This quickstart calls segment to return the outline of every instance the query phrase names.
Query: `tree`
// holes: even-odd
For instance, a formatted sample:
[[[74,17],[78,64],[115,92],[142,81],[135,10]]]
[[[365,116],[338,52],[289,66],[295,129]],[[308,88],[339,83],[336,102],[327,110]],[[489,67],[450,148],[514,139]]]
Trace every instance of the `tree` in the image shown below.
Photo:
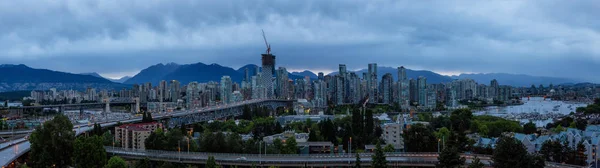
[[[407,152],[435,152],[437,151],[437,147],[438,139],[433,135],[432,131],[421,124],[415,124],[410,127],[405,134],[402,135],[404,139],[405,145],[407,149]]]
[[[43,126],[37,128],[30,136],[31,148],[30,158],[35,168],[36,167],[43,167],[49,165],[54,165],[57,167],[66,167],[72,163],[73,147],[73,143],[75,139],[75,134],[72,130],[73,126],[69,119],[65,115],[59,114],[50,121],[44,123]]]
[[[457,148],[455,147],[446,147],[448,148],[444,148],[438,157],[439,162],[436,166],[436,167],[443,168],[452,168],[461,167],[465,162],[465,158],[461,157],[460,156]]]
[[[536,125],[532,122],[531,121],[527,123],[523,126],[523,133],[527,134],[531,134],[537,132],[537,130]]]
[[[206,168],[216,168],[218,167],[216,163],[215,158],[213,156],[209,156],[206,164]]]
[[[477,156],[476,156],[472,159],[474,160],[470,163],[472,164],[469,164],[468,168],[484,168],[485,165],[483,164]]]
[[[394,152],[395,150],[394,146],[390,144],[387,144],[384,148],[384,152]]]
[[[374,153],[374,155],[372,155],[372,167],[380,168],[381,167],[387,167],[387,163],[385,155],[383,150],[381,146],[381,143],[378,141],[375,148]]]
[[[453,111],[450,117],[450,120],[452,124],[452,130],[459,132],[463,132],[470,129],[471,121],[473,117],[472,112],[468,109],[459,109],[454,111]]]
[[[512,137],[504,136],[500,137],[496,145],[496,147],[492,156],[493,164],[494,167],[499,168],[526,167],[528,167],[531,158],[529,157],[525,148],[521,142]]]
[[[365,132],[366,136],[365,138],[369,139],[373,139],[374,126],[373,111],[371,109],[367,109],[365,112],[365,127]]]
[[[95,135],[91,137],[81,137],[77,138],[74,144],[74,161],[77,167],[95,167],[99,165],[105,165],[107,156],[106,151],[103,145],[103,138]]]
[[[127,165],[125,161],[121,158],[117,156],[114,156],[109,159],[108,164],[105,165],[104,168],[127,168]]]
[[[585,130],[588,124],[588,121],[584,119],[577,119],[576,122],[576,128],[580,130]]]
[[[294,136],[291,136],[286,140],[284,150],[282,150],[282,154],[297,154],[298,152],[297,144],[296,140]]]
[[[361,168],[361,162],[360,155],[357,151],[355,155],[356,159],[354,168]]]
[[[240,135],[236,133],[232,133],[227,136],[227,146],[228,150],[226,150],[232,153],[241,153],[242,151],[242,139]]]
[[[279,122],[276,122],[275,128],[274,131],[275,134],[278,134],[283,132],[282,127]]]
[[[106,131],[103,135],[102,133],[103,142],[104,146],[111,146],[114,144],[112,144],[114,140],[114,136],[109,132],[111,131]]]
[[[144,158],[144,159],[136,161],[134,167],[135,168],[146,168],[151,167],[151,163],[149,159],[148,158]]]
[[[437,132],[434,132],[434,133],[436,137],[436,138],[441,139],[448,139],[450,135],[450,130],[448,128],[444,127],[440,128]]]
[[[317,131],[315,130],[311,130],[309,133],[309,137],[307,141],[312,142],[314,142],[319,141],[319,140],[315,132]]]

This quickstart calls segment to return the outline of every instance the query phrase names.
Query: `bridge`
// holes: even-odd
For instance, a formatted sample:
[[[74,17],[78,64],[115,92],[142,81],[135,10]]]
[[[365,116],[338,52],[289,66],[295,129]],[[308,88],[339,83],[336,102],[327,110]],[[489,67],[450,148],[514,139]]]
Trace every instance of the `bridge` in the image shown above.
[[[256,99],[254,100],[250,100],[227,104],[209,107],[193,110],[164,113],[160,113],[157,115],[153,115],[153,119],[157,120],[168,119],[169,121],[169,125],[177,126],[182,123],[186,124],[217,119],[227,117],[238,116],[242,114],[242,108],[247,105],[266,106],[271,109],[275,109],[279,107],[290,106],[295,100],[261,99]],[[28,140],[22,140],[20,141],[16,141],[6,142],[10,144],[2,144],[3,148],[0,148],[0,166],[6,166],[10,164],[15,160],[30,150],[30,144]],[[140,117],[133,117],[135,118],[120,119],[112,121],[101,122],[97,123],[104,127],[109,127],[114,126],[118,123],[130,123],[141,122],[142,118]],[[92,129],[94,125],[88,124],[79,124],[73,126],[77,136]],[[33,131],[31,130],[26,130],[25,133]],[[7,135],[11,133],[3,133]]]

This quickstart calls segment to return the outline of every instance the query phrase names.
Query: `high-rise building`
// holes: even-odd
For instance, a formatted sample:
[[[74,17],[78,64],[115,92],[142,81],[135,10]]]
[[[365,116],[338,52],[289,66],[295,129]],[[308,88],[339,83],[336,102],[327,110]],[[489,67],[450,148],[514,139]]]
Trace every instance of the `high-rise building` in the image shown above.
[[[324,73],[323,72],[319,72],[318,75],[318,80],[324,80]]]
[[[276,72],[276,80],[275,93],[277,98],[280,99],[286,99],[290,98],[289,93],[289,89],[288,82],[289,84],[288,71],[283,67],[279,67],[277,71]]]
[[[232,102],[232,81],[230,77],[231,76],[223,76],[221,79],[221,102],[228,104]]]
[[[367,86],[369,98],[369,102],[372,103],[377,103],[379,99],[378,90],[378,83],[377,68],[377,64],[375,63],[370,63],[372,64],[368,64],[368,68],[367,81]]]
[[[427,87],[426,78],[422,76],[419,76],[417,80],[418,100],[419,106],[426,106],[427,104]]]
[[[242,80],[249,83],[250,81],[251,83],[250,79],[251,81],[249,69],[246,67],[244,70],[244,80]]]
[[[382,102],[382,103],[386,104],[390,104],[392,103],[393,91],[392,93],[393,81],[393,77],[391,73],[386,73],[382,78],[381,86]]]
[[[427,92],[426,99],[426,108],[431,109],[435,109],[437,104],[437,98],[436,89],[435,85],[429,84],[428,86],[427,84],[426,94]]]
[[[171,102],[177,102],[178,99],[180,99],[180,82],[176,80],[171,80],[170,83],[170,91],[169,89],[170,98]]]
[[[410,100],[411,104],[413,102],[417,102],[418,104],[418,91],[417,82],[416,80],[411,78],[410,80],[409,78],[409,90]]]
[[[490,97],[494,99],[492,100],[497,100],[498,98],[498,93],[499,85],[497,80],[496,79],[492,79],[494,80],[491,80],[490,85],[490,89],[488,90],[489,94]]]
[[[186,90],[186,100],[187,108],[190,109],[195,109],[199,108],[201,104],[200,104],[198,100],[199,98],[199,92],[198,83],[196,82],[191,82],[187,85]]]
[[[167,94],[168,88],[167,90],[168,85],[167,87],[167,82],[165,80],[161,80],[158,87],[157,92],[158,90],[158,94],[157,98],[159,102],[163,102],[166,98],[167,100]]]
[[[326,100],[327,98],[326,93],[327,95],[326,88],[327,90],[325,81],[321,80],[316,80],[318,81],[314,81],[313,84],[314,90],[313,88],[314,94],[313,105],[317,107],[323,107],[327,106],[327,102]]]
[[[398,100],[399,106],[403,111],[407,111],[409,110],[410,102],[410,93],[409,82],[406,73],[406,69],[402,66],[398,68]]]
[[[260,82],[266,93],[265,98],[270,98],[268,99],[274,98],[274,90],[272,78],[273,78],[273,73],[275,66],[275,56],[269,53],[267,54],[262,54],[262,69],[261,80]]]

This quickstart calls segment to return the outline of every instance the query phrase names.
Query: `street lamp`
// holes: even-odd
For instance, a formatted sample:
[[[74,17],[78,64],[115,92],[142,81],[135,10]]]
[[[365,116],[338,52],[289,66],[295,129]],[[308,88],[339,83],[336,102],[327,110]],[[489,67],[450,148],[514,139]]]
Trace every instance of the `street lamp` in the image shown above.
[[[440,145],[441,139],[438,138],[438,153],[440,153]]]

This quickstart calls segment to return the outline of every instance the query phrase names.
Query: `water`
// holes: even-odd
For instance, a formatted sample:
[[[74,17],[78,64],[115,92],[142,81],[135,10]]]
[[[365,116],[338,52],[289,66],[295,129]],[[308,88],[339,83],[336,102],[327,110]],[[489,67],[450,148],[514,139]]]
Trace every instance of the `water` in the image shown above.
[[[502,117],[518,121],[522,123],[526,123],[531,121],[537,125],[535,126],[542,127],[546,125],[546,124],[551,123],[554,118],[564,115],[568,115],[570,113],[575,111],[577,107],[584,107],[588,104],[581,103],[558,101],[547,99],[545,100],[541,97],[533,97],[528,100],[526,97],[521,100],[525,103],[523,105],[509,106],[493,106],[487,107],[483,110],[478,111],[473,114],[478,115],[489,115]]]

